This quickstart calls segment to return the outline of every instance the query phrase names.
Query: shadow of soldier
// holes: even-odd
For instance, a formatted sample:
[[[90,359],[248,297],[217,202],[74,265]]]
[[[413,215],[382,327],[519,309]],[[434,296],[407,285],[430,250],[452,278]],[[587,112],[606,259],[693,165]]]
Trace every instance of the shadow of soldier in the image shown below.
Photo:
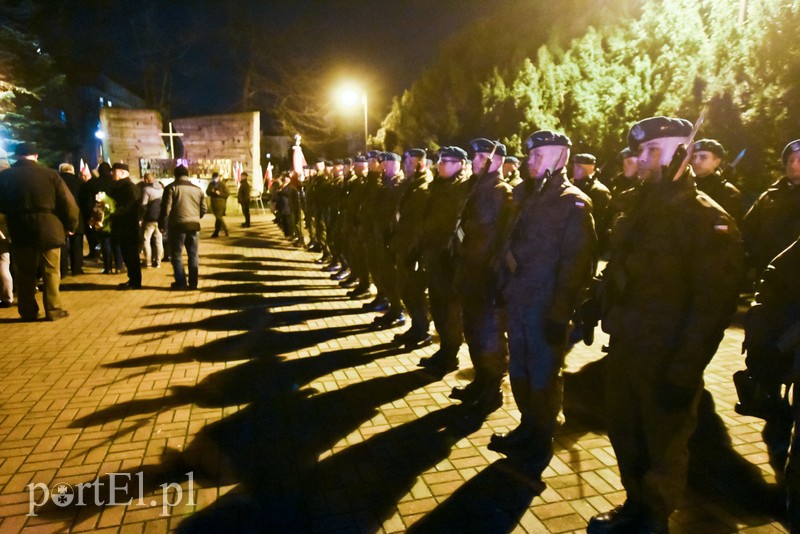
[[[357,383],[339,390],[315,396],[313,390],[300,388],[314,379],[344,369],[366,364],[378,358],[402,352],[388,343],[374,346],[332,351],[313,357],[288,360],[277,354],[256,356],[242,364],[211,374],[196,386],[174,386],[167,397],[155,399],[136,399],[106,408],[72,422],[70,427],[86,427],[100,425],[125,418],[132,418],[133,422],[107,438],[103,443],[109,443],[152,423],[135,416],[151,413],[154,417],[179,405],[192,404],[203,408],[247,405],[244,409],[202,429],[182,454],[166,449],[160,464],[148,464],[114,475],[119,479],[143,477],[142,488],[145,495],[150,495],[165,484],[184,482],[190,470],[199,484],[253,483],[250,476],[255,468],[272,478],[271,468],[296,472],[307,471],[321,452],[328,449],[377,413],[377,407],[400,398],[436,379],[421,371],[383,377]],[[36,511],[43,518],[78,521],[100,512],[105,508],[94,500],[78,510],[47,504]],[[109,503],[109,476],[103,476],[95,496],[102,503]],[[258,461],[262,453],[271,455],[268,460]],[[87,454],[87,450],[77,449],[77,455]]]
[[[736,451],[724,422],[717,413],[713,395],[704,389],[698,408],[696,429],[689,443],[689,462],[687,496],[694,494],[701,495],[704,502],[714,503],[735,517],[751,516],[753,524],[760,524],[765,516],[781,519],[785,514],[781,506],[779,488],[765,480],[759,468],[744,458]],[[558,434],[576,432],[606,432],[604,408],[605,361],[605,357],[586,365],[575,373],[565,373],[564,411],[567,422]]]
[[[396,505],[413,487],[419,475],[448,457],[454,444],[480,427],[482,419],[471,417],[461,406],[449,406],[371,436],[318,460],[320,454],[336,443],[321,420],[293,419],[289,426],[298,425],[302,427],[289,442],[282,440],[296,457],[293,467],[302,467],[297,472],[278,460],[286,458],[288,451],[277,454],[268,447],[274,440],[252,443],[254,457],[239,456],[248,472],[240,474],[246,479],[236,490],[222,497],[211,506],[184,520],[178,527],[177,532],[219,532],[233,527],[236,531],[271,532],[332,531],[375,532],[396,512]],[[370,405],[407,394],[414,385],[422,386],[431,379],[418,370],[349,386],[337,391],[307,398],[307,416],[318,408],[348,413],[346,421],[336,418],[354,430],[377,413]],[[193,454],[191,447],[182,456],[186,458]],[[229,436],[220,429],[218,436]]]
[[[545,484],[538,479],[530,477],[525,466],[512,459],[502,459],[494,462],[461,486],[434,510],[412,525],[408,532],[422,533],[461,532],[510,532],[519,526],[519,521],[535,497],[540,495],[545,488]]]

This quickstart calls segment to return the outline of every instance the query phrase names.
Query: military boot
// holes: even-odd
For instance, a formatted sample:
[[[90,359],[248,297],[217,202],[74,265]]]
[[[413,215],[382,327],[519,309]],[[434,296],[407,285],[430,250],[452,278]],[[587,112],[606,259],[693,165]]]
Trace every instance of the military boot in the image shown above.
[[[595,515],[590,520],[587,526],[587,534],[606,534],[617,533],[638,532],[640,527],[643,523],[643,515],[640,508],[626,503],[607,512]]]
[[[447,351],[440,349],[430,357],[425,357],[420,359],[418,366],[425,368],[438,375],[443,376],[458,369],[458,361],[457,352]]]
[[[494,379],[491,379],[486,382],[486,386],[483,389],[471,403],[467,402],[463,403],[475,412],[482,415],[488,415],[503,406],[503,394],[501,388],[502,377]]]
[[[465,386],[456,386],[452,388],[449,398],[461,401],[462,403],[473,402],[484,388],[484,379],[477,373],[475,377],[470,383]]]
[[[521,423],[514,429],[506,433],[497,433],[490,438],[489,449],[507,456],[523,451],[533,445],[537,427],[531,414],[536,407],[531,405],[530,386],[526,380],[518,379],[510,380],[513,396],[516,404],[521,413]]]

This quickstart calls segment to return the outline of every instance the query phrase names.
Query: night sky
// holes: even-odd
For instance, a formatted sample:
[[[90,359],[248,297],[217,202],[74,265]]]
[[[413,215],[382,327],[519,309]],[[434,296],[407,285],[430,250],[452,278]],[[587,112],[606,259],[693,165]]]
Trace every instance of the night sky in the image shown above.
[[[392,96],[401,94],[436,56],[441,44],[482,18],[496,15],[499,10],[523,9],[526,0],[497,0],[491,3],[478,0],[418,0],[396,1],[355,0],[344,1],[302,0],[281,1],[237,0],[235,12],[221,2],[207,0],[159,2],[111,0],[77,1],[48,2],[45,45],[65,63],[73,76],[88,78],[101,71],[141,94],[142,57],[135,54],[137,40],[148,34],[142,27],[145,20],[155,21],[159,38],[180,40],[188,35],[194,35],[194,43],[173,69],[174,76],[172,108],[175,116],[234,111],[241,96],[242,83],[240,71],[235,67],[243,61],[230,42],[230,32],[255,31],[257,52],[269,54],[297,67],[321,60],[324,66],[319,73],[319,83],[333,86],[338,79],[351,78],[362,80],[369,91],[371,111],[382,114],[388,111]]]

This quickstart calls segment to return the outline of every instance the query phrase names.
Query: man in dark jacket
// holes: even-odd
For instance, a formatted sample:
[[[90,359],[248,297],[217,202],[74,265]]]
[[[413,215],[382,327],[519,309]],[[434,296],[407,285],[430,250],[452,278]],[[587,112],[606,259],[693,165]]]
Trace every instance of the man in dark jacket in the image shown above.
[[[592,204],[592,213],[595,223],[595,228],[598,239],[598,246],[599,252],[604,252],[606,248],[607,220],[608,210],[611,198],[611,194],[608,188],[596,178],[596,157],[590,153],[576,154],[573,158],[573,173],[572,184],[576,187],[590,199]]]
[[[626,504],[592,518],[587,529],[590,534],[613,532],[668,532],[668,518],[675,509],[686,480],[688,461],[688,442],[696,424],[698,403],[703,389],[703,371],[715,353],[736,310],[743,263],[740,234],[732,217],[696,188],[683,149],[691,136],[692,126],[687,120],[656,117],[635,124],[628,135],[629,146],[639,154],[638,174],[644,183],[631,191],[638,197],[610,229],[610,260],[602,276],[602,328],[610,334],[605,393],[608,433],[617,457],[621,480],[627,494]]]
[[[782,152],[782,159],[785,175],[766,191],[759,198],[746,214],[742,223],[742,230],[750,267],[755,270],[756,276],[760,275],[774,257],[800,237],[800,138],[788,144]]]
[[[758,416],[765,418],[766,423],[762,434],[778,481],[785,481],[786,497],[791,532],[800,532],[800,392],[798,388],[800,345],[800,279],[797,275],[800,270],[800,239],[774,259],[765,271],[758,286],[753,305],[748,312],[745,322],[745,339],[744,346],[747,350],[746,367],[763,392],[774,393],[767,413]],[[785,399],[780,394],[783,384],[787,385]],[[791,398],[791,408],[787,402]]]
[[[223,180],[221,180],[218,172],[212,173],[212,179],[207,188],[206,194],[210,200],[212,212],[215,218],[215,223],[214,230],[211,236],[213,238],[218,238],[220,230],[224,232],[225,236],[229,235],[228,229],[224,219],[226,212],[227,200],[229,196],[229,191]]]
[[[200,221],[207,211],[206,201],[202,189],[192,183],[189,179],[188,169],[183,165],[176,167],[174,172],[175,180],[164,189],[159,227],[163,229],[167,227],[170,238],[169,244],[171,261],[173,268],[175,280],[170,286],[174,289],[196,289],[198,285],[199,258],[198,253]],[[188,284],[182,260],[182,249],[185,245],[188,257]]]
[[[396,223],[396,214],[399,201],[403,191],[403,185],[405,178],[400,168],[401,155],[391,152],[384,152],[380,156],[383,174],[380,188],[375,197],[375,224],[373,228],[373,246],[377,255],[378,269],[376,273],[375,283],[380,293],[385,296],[388,302],[388,307],[384,315],[376,317],[374,323],[377,328],[390,328],[404,325],[405,323],[395,258],[389,247]]]
[[[712,139],[704,139],[694,143],[691,164],[696,177],[697,189],[705,193],[716,202],[733,217],[737,224],[741,224],[743,213],[742,195],[738,188],[726,180],[720,167],[725,151],[720,143]]]
[[[429,331],[428,305],[425,297],[426,281],[419,260],[419,244],[423,218],[428,196],[428,188],[432,175],[425,165],[426,154],[423,149],[415,148],[405,151],[403,163],[404,173],[407,178],[395,212],[395,226],[389,245],[395,260],[398,284],[403,304],[411,320],[411,327],[406,331],[395,336],[395,341],[403,344],[410,350],[432,342],[432,337]]]
[[[241,179],[237,196],[238,201],[241,206],[242,211],[245,220],[241,227],[250,228],[250,208],[251,186],[249,182],[249,177],[247,172],[243,172],[241,175]]]
[[[467,153],[459,147],[449,146],[441,149],[438,165],[438,173],[429,185],[429,194],[423,218],[420,240],[420,258],[427,280],[431,315],[440,340],[440,349],[431,356],[421,360],[419,365],[442,375],[458,368],[458,354],[463,338],[460,299],[453,282],[455,265],[451,243],[458,219],[471,188],[466,171]]]
[[[78,226],[73,234],[68,236],[64,247],[62,247],[61,268],[62,277],[66,275],[68,268],[73,276],[83,274],[83,240],[85,224],[85,218],[82,211],[79,199],[82,198],[82,189],[84,185],[83,180],[75,175],[74,166],[68,163],[62,163],[59,167],[59,174],[67,186],[76,202],[81,210]]]
[[[506,454],[523,454],[529,462],[534,476],[539,476],[553,456],[552,442],[562,404],[563,390],[562,370],[566,348],[567,328],[582,290],[591,277],[596,243],[591,200],[567,179],[565,165],[569,158],[570,141],[567,136],[549,131],[538,131],[527,138],[526,145],[529,152],[528,169],[531,178],[514,188],[515,218],[501,263],[510,353],[509,376],[515,401],[522,415],[521,424],[509,434],[494,434],[488,448]]]
[[[72,233],[78,227],[79,209],[67,186],[56,172],[37,165],[38,152],[35,146],[29,143],[21,143],[15,149],[16,163],[10,168],[0,173],[0,212],[6,214],[12,246],[12,255],[16,264],[19,310],[22,321],[36,321],[39,309],[35,298],[37,273],[41,264],[44,268],[44,285],[43,300],[46,320],[56,320],[66,317],[68,313],[63,310],[59,291],[60,275],[59,271],[61,247],[66,238],[66,233]]]
[[[128,281],[119,285],[118,289],[122,290],[133,289],[141,289],[142,285],[141,263],[139,255],[140,230],[139,215],[141,196],[139,188],[131,181],[128,165],[120,162],[112,164],[112,174],[114,183],[107,193],[115,202],[115,210],[111,217],[111,232],[113,240],[119,244],[128,275]]]
[[[506,153],[506,146],[481,137],[470,142],[473,153],[473,173],[470,193],[460,215],[460,221],[455,233],[456,267],[456,285],[461,298],[464,332],[475,374],[474,380],[466,386],[453,388],[450,397],[455,399],[483,414],[488,414],[502,406],[501,381],[508,368],[508,350],[496,303],[496,269],[501,246],[500,241],[508,225],[512,206],[512,189],[503,179],[502,166]]]

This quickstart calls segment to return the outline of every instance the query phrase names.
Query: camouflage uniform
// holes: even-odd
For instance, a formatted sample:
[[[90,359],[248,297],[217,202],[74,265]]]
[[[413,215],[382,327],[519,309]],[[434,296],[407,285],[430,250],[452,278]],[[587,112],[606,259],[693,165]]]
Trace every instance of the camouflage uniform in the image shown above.
[[[414,339],[421,339],[428,336],[429,322],[425,291],[426,286],[424,273],[419,266],[419,241],[428,195],[428,187],[432,178],[431,171],[424,169],[409,177],[403,185],[403,193],[398,203],[395,215],[396,224],[389,247],[395,258],[398,283],[404,305],[413,322],[408,334]]]
[[[716,202],[727,212],[733,217],[737,224],[741,224],[744,213],[744,209],[741,192],[733,184],[726,180],[721,171],[718,169],[713,173],[704,177],[696,177],[695,181],[697,189],[705,193]]]
[[[522,415],[522,427],[530,439],[529,450],[548,460],[552,452],[552,439],[563,398],[562,370],[564,362],[567,326],[578,303],[578,298],[591,276],[596,243],[591,200],[577,188],[571,185],[563,169],[542,180],[529,179],[514,189],[515,207],[519,212],[508,242],[502,265],[506,281],[504,291],[510,355],[509,376],[515,401]]]
[[[703,371],[713,356],[736,309],[742,265],[740,236],[733,218],[694,186],[691,173],[687,172],[678,181],[656,184],[642,184],[627,195],[630,205],[624,208],[611,229],[611,258],[603,274],[602,300],[603,329],[611,335],[606,374],[606,399],[610,438],[618,459],[621,478],[628,497],[626,504],[629,510],[641,510],[645,516],[664,525],[675,507],[685,483],[688,460],[687,444],[696,424],[696,408],[703,386]]]
[[[785,249],[800,237],[800,186],[793,184],[785,177],[777,181],[764,193],[759,198],[746,214],[742,223],[742,229],[746,251],[751,265],[759,276],[775,256]]]
[[[509,220],[512,203],[512,190],[497,171],[482,176],[474,175],[471,179],[473,189],[462,211],[456,262],[456,283],[461,299],[463,313],[464,333],[476,375],[475,382],[498,382],[507,370],[508,354],[498,311],[495,307],[496,291],[496,269],[500,245],[500,236],[504,235]]]

